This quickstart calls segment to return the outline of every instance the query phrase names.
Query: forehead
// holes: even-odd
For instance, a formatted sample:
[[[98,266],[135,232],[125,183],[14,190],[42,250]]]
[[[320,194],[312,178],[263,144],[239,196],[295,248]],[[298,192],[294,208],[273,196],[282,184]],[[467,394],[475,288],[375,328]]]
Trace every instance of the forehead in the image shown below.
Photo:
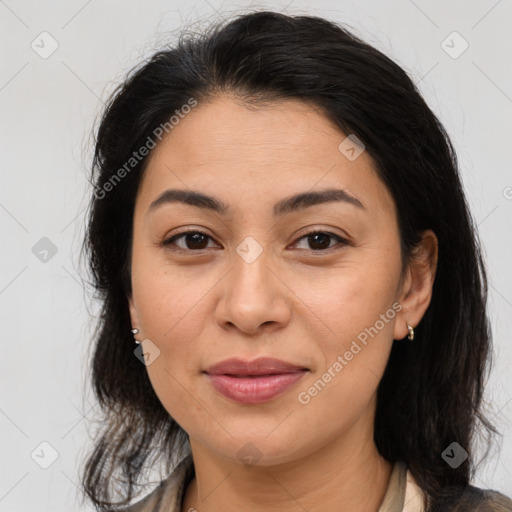
[[[186,188],[204,191],[222,198],[227,204],[242,200],[247,207],[252,197],[266,200],[271,194],[278,198],[307,190],[333,187],[342,188],[357,196],[365,196],[373,207],[394,211],[394,204],[386,188],[375,171],[373,160],[366,151],[352,161],[338,148],[348,137],[315,106],[296,100],[281,101],[256,107],[250,107],[231,97],[221,96],[200,104],[180,120],[152,152],[139,192],[144,203],[150,202],[166,188]]]
[[[335,143],[343,134],[323,115],[313,106],[297,100],[290,100],[271,103],[256,107],[242,104],[240,100],[226,96],[221,96],[200,104],[179,122],[165,139],[154,151],[153,158],[157,158],[168,149],[179,152],[180,157],[199,165],[208,165],[226,161],[245,160],[249,157],[258,163],[267,163],[272,164],[284,159],[310,165],[316,161],[322,164],[318,159],[318,153]]]

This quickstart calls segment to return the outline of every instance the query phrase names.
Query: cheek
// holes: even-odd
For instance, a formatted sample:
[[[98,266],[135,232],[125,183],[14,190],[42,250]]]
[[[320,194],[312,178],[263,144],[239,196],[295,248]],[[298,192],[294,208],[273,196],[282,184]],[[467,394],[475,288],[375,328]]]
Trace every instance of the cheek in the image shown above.
[[[200,275],[198,269],[187,269],[169,265],[161,255],[151,250],[146,250],[134,255],[132,270],[133,295],[141,328],[145,336],[153,340],[164,348],[173,340],[179,339],[181,344],[186,343],[188,339],[196,337],[201,330],[202,321],[204,317],[204,297],[215,282],[207,273]]]
[[[386,367],[393,341],[393,327],[396,314],[395,289],[398,276],[389,269],[354,266],[323,289],[323,293],[312,294],[310,306],[318,311],[323,323],[328,327],[329,335],[319,337],[316,341],[318,353],[322,354],[321,365],[306,385],[300,388],[299,409],[304,411],[303,426],[326,437],[335,436],[359,418],[374,396]]]
[[[312,311],[316,312],[326,329],[330,334],[329,339],[351,340],[355,338],[366,329],[374,325],[387,311],[393,320],[395,313],[392,307],[396,300],[397,286],[400,275],[399,264],[377,263],[382,260],[357,257],[352,261],[345,261],[343,265],[331,272],[326,276],[310,281],[307,288],[302,288],[300,294]],[[392,330],[393,322],[386,322],[384,327],[379,321],[378,328],[387,334]]]
[[[308,294],[308,306],[319,314],[327,334],[316,338],[317,351],[322,354],[321,361],[311,393],[305,388],[305,400],[312,399],[311,408],[321,410],[335,422],[340,409],[352,417],[364,408],[375,392],[385,369],[393,341],[393,331],[396,315],[401,306],[396,301],[396,293],[400,275],[400,262],[398,253],[386,260],[382,260],[382,252],[377,259],[373,251],[368,250],[352,260],[348,260],[327,279],[320,281],[315,293]]]
[[[195,380],[189,377],[197,372],[197,360],[193,357],[197,352],[197,342],[201,337],[206,316],[205,306],[206,302],[201,300],[211,286],[207,276],[192,281],[190,276],[176,268],[172,269],[149,251],[139,254],[133,253],[132,278],[133,295],[142,334],[158,347],[159,355],[146,369],[153,388],[159,399],[167,411],[178,423],[185,418],[199,418],[204,421],[203,412],[198,401],[190,398],[197,395]]]

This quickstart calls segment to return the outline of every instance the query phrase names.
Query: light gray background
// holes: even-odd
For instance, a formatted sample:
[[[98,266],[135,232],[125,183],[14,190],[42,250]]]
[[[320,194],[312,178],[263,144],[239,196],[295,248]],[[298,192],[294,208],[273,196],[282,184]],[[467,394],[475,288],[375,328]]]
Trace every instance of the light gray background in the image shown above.
[[[84,392],[85,364],[91,329],[77,256],[83,231],[92,125],[104,101],[125,72],[185,23],[199,21],[198,29],[213,19],[250,8],[273,8],[290,13],[315,14],[348,24],[362,37],[389,55],[410,73],[433,110],[439,116],[455,143],[470,204],[481,234],[488,263],[490,282],[490,310],[495,339],[495,365],[487,390],[490,414],[505,436],[488,463],[480,468],[474,484],[512,494],[512,391],[512,350],[510,340],[512,329],[512,245],[511,241],[512,181],[510,150],[512,127],[512,2],[508,0],[457,1],[433,0],[295,1],[258,3],[199,0],[193,2],[146,0],[140,2],[83,0],[45,2],[0,0],[0,26],[2,57],[0,64],[1,158],[0,216],[2,239],[0,290],[2,348],[0,415],[1,448],[0,511],[55,511],[93,510],[80,507],[77,497],[78,468],[89,445],[87,428],[92,429],[96,410],[92,394]],[[45,236],[58,248],[55,256],[35,253],[31,249]],[[35,463],[51,463],[51,451],[40,442],[47,441],[59,454],[48,470]],[[52,42],[46,31],[58,44],[57,50],[45,59],[31,48],[32,41],[40,53],[49,52]],[[465,42],[452,32],[457,31],[470,46],[456,59]]]

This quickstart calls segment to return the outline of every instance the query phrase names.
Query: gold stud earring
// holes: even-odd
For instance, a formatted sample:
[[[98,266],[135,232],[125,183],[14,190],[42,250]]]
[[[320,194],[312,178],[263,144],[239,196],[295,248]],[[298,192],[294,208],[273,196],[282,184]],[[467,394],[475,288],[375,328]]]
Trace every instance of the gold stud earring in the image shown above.
[[[409,333],[407,337],[408,337],[408,339],[412,341],[414,338],[415,332],[414,334],[414,329],[411,325],[407,324],[406,323]]]

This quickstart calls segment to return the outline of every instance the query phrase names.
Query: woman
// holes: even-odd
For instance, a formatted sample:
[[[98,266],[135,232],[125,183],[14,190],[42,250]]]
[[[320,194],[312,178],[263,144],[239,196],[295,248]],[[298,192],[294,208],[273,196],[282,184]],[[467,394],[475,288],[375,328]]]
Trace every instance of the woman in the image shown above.
[[[502,494],[469,485],[475,468],[472,442],[478,429],[489,435],[496,431],[482,413],[482,395],[491,341],[486,309],[486,278],[476,234],[460,182],[455,154],[445,131],[403,70],[388,58],[341,27],[320,18],[259,12],[239,17],[200,36],[183,37],[176,47],[158,52],[131,75],[113,95],[98,129],[93,172],[94,188],[86,247],[103,307],[92,368],[93,385],[107,422],[82,474],[85,492],[99,510],[156,511],[280,510],[386,511],[512,510],[512,502]],[[141,502],[140,482],[163,462],[166,478]]]

